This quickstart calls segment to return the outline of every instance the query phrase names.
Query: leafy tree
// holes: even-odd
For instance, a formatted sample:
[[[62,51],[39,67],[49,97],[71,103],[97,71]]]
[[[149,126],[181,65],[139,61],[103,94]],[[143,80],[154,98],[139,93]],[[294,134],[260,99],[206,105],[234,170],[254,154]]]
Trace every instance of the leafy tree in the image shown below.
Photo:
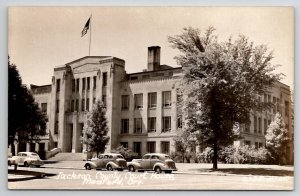
[[[270,104],[257,101],[257,95],[262,95],[272,86],[274,82],[280,79],[281,74],[273,74],[275,67],[269,62],[273,59],[272,52],[268,53],[267,47],[263,45],[256,46],[244,36],[239,36],[235,41],[231,37],[227,40],[219,42],[217,37],[214,33],[215,28],[209,27],[202,35],[200,30],[190,27],[183,29],[183,34],[172,37],[168,37],[172,47],[179,50],[181,54],[175,57],[177,63],[183,67],[184,75],[181,86],[184,97],[182,110],[183,110],[184,125],[185,129],[198,134],[199,143],[204,147],[207,146],[212,148],[214,152],[213,161],[213,168],[217,170],[218,150],[233,143],[238,136],[239,128],[240,124],[250,124],[250,111],[259,110],[270,107]]]
[[[22,80],[17,69],[15,65],[10,63],[10,59],[8,59],[8,122],[8,145],[11,146],[12,155],[15,155],[15,150],[14,141],[21,142],[39,142],[41,136],[46,134],[46,116],[42,112],[35,101],[30,91],[26,86],[22,84]]]
[[[88,151],[91,152],[96,152],[97,156],[105,151],[107,143],[108,143],[110,138],[111,137],[107,136],[109,130],[107,124],[106,113],[106,109],[104,104],[99,100],[95,103],[95,104],[92,111],[87,117],[87,121],[84,127],[84,136],[82,139],[84,143],[88,146]]]
[[[276,113],[274,119],[269,126],[267,130],[267,134],[265,135],[266,143],[266,147],[269,151],[271,153],[271,157],[274,162],[274,163],[281,164],[285,164],[287,160],[286,159],[286,149],[290,141],[286,127],[284,121],[279,113]]]
[[[112,152],[118,153],[122,155],[127,161],[131,161],[134,158],[138,156],[138,153],[136,153],[129,149],[124,147],[125,146],[121,145],[119,146],[115,149],[112,150]]]
[[[176,137],[174,139],[175,146],[176,152],[180,154],[182,159],[183,164],[184,162],[185,156],[188,151],[188,150],[192,145],[193,144],[192,142],[194,138],[193,138],[192,134],[188,131],[181,131],[181,133]]]

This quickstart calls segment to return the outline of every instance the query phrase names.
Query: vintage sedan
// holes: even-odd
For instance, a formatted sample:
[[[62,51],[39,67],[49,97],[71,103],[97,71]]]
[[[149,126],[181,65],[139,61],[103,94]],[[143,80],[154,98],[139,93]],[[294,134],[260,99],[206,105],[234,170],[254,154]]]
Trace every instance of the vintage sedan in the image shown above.
[[[160,153],[148,153],[150,154],[145,154],[142,159],[134,159],[130,162],[127,163],[128,170],[132,172],[139,171],[155,171],[156,173],[160,173],[163,171],[166,173],[172,173],[172,171],[177,171],[177,169],[175,165],[175,163],[168,155]]]
[[[43,162],[40,158],[38,154],[33,152],[19,152],[17,155],[10,158],[8,158],[8,165],[22,165],[26,167],[33,166],[39,167],[43,165],[44,164]]]
[[[106,169],[111,171],[114,170],[122,171],[127,168],[127,163],[123,156],[121,154],[115,153],[106,153],[104,154],[100,154],[97,158],[97,156],[94,157],[90,160],[86,162],[84,166],[86,170],[95,169]]]

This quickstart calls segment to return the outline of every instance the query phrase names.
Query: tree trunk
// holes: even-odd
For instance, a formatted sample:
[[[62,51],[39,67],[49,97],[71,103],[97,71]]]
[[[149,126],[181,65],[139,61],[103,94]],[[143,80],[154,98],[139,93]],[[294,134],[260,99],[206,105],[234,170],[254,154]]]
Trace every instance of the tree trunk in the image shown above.
[[[216,170],[218,169],[217,163],[218,161],[218,147],[216,143],[213,145],[213,153],[214,151],[213,158],[213,169]]]
[[[182,153],[182,161],[184,164],[185,156],[184,158],[184,153]]]
[[[15,156],[15,146],[13,141],[11,144],[11,150],[12,156]]]

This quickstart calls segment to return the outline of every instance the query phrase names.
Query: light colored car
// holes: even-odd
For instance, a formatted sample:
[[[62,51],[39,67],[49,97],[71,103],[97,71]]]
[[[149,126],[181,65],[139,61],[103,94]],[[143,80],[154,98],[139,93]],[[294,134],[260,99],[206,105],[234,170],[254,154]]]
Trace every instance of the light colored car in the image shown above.
[[[177,171],[177,169],[175,165],[175,163],[168,155],[160,153],[148,153],[150,154],[145,154],[142,159],[134,159],[130,162],[127,163],[128,170],[132,172],[139,171],[155,171],[156,173],[160,173],[163,171],[166,173],[172,173],[172,171]]]
[[[19,152],[17,155],[10,158],[8,158],[8,165],[22,165],[26,167],[33,166],[39,167],[43,165],[44,164],[43,162],[40,158],[38,154],[33,152]]]
[[[97,156],[94,157],[90,160],[86,162],[84,166],[86,170],[95,169],[106,169],[111,171],[114,170],[122,171],[127,168],[127,163],[123,156],[121,154],[115,153],[106,153],[104,154],[100,154],[97,158]]]

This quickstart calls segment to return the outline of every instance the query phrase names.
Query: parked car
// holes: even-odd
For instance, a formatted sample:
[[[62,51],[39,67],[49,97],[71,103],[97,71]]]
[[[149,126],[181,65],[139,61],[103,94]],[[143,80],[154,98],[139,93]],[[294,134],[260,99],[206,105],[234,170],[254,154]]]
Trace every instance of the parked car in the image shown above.
[[[163,171],[166,173],[172,173],[172,171],[177,171],[177,169],[175,165],[175,163],[168,155],[160,153],[148,153],[150,154],[145,154],[142,159],[134,159],[130,162],[127,163],[128,170],[132,172],[139,171],[155,171],[156,173],[160,173]]]
[[[22,165],[26,167],[33,166],[31,165],[38,167],[42,166],[44,164],[43,162],[40,158],[38,154],[34,152],[19,152],[17,155],[10,158],[8,158],[8,165]]]
[[[86,162],[84,166],[86,170],[95,169],[106,169],[111,171],[114,170],[122,171],[127,168],[127,166],[126,161],[122,155],[117,153],[106,153],[104,154],[100,154],[97,158],[97,155],[96,155],[90,160]]]

